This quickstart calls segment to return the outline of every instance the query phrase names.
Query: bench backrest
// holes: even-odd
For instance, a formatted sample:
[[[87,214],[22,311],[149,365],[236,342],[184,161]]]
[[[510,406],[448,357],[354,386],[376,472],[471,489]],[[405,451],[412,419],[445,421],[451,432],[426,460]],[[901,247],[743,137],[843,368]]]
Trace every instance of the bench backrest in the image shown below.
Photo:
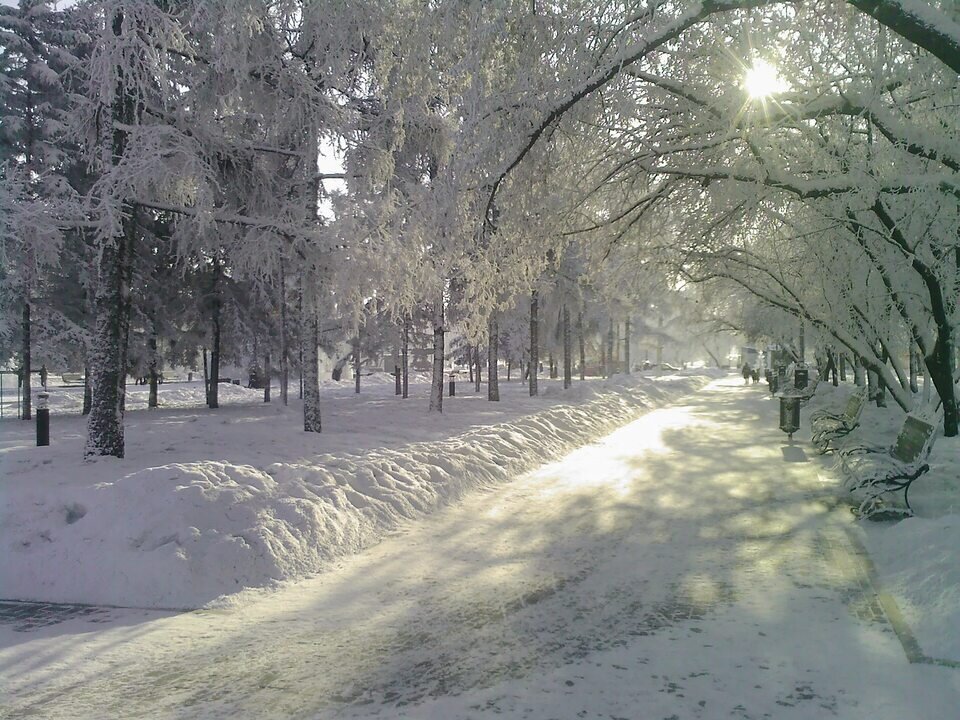
[[[906,464],[913,463],[919,458],[925,447],[927,447],[934,433],[934,426],[913,416],[908,415],[904,422],[891,453],[894,458]]]
[[[867,398],[867,393],[865,388],[857,391],[849,398],[843,415],[851,421],[857,420],[862,412],[865,406]]]

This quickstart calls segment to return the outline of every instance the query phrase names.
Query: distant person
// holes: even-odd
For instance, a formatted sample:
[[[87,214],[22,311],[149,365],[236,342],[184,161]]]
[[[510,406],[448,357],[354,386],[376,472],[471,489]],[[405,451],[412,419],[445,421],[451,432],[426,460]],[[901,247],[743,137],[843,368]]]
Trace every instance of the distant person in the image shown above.
[[[759,370],[757,369],[753,369],[751,375],[752,383],[755,384],[759,382]]]
[[[748,363],[744,363],[742,370],[742,376],[744,380],[745,385],[749,383],[752,375],[752,371]]]

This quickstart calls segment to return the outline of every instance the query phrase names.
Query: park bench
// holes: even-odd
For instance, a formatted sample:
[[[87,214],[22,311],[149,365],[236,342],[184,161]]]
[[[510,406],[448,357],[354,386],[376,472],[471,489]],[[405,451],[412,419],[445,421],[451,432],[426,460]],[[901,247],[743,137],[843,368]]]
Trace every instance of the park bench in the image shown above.
[[[61,379],[64,386],[80,386],[84,385],[85,381],[84,375],[77,373],[61,373]]]
[[[821,455],[832,449],[831,442],[845,437],[858,427],[862,413],[867,401],[867,388],[860,388],[850,396],[842,412],[838,414],[826,409],[814,412],[811,416],[811,441]]]
[[[839,465],[845,477],[847,488],[860,502],[853,512],[860,517],[892,517],[913,515],[908,496],[912,483],[930,469],[927,460],[931,451],[936,428],[932,423],[908,414],[893,445],[889,448],[865,446],[846,447],[839,451]],[[903,506],[893,505],[890,499],[898,491],[903,491]]]

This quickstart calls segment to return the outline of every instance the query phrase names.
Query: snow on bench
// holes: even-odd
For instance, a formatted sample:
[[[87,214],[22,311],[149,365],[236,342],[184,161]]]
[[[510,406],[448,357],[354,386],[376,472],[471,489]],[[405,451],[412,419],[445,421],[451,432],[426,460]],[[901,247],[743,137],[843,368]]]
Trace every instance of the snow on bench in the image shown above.
[[[909,516],[913,514],[909,502],[908,493],[913,482],[930,469],[926,461],[932,449],[935,432],[934,424],[908,414],[893,446],[886,448],[855,446],[840,450],[838,463],[846,478],[846,487],[856,498],[863,497],[854,513],[860,517],[888,517]],[[903,507],[889,503],[890,494],[903,491]]]
[[[61,376],[62,383],[66,386],[82,386],[85,382],[85,378],[83,374],[77,373],[63,373]]]

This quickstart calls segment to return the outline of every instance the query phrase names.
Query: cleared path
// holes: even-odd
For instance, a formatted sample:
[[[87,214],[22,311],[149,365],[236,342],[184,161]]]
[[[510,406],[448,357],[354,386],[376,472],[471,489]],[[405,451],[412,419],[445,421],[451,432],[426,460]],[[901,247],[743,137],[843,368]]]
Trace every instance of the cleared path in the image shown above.
[[[719,382],[682,405],[655,411],[602,441],[503,487],[475,496],[383,542],[328,574],[229,609],[172,615],[138,611],[97,612],[35,627],[0,620],[0,717],[313,718],[676,718],[953,718],[960,706],[960,671],[910,664],[876,603],[843,529],[848,514],[834,508],[802,446],[787,447],[775,424],[775,406],[761,386],[744,387],[739,379]]]

